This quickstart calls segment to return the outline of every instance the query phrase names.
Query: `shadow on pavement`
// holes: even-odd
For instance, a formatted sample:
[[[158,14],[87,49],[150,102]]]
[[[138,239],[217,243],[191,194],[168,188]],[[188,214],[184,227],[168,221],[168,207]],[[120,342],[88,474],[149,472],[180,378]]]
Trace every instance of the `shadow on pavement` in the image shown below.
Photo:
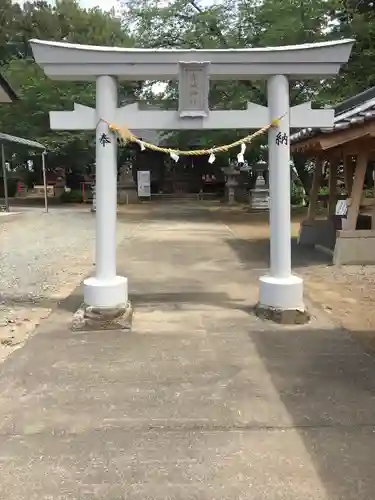
[[[280,331],[256,331],[248,334],[269,374],[282,402],[292,419],[306,448],[309,453],[330,500],[365,500],[374,498],[375,482],[375,461],[369,460],[375,445],[375,360],[364,353],[360,345],[347,334],[339,330],[284,330]]]
[[[241,262],[246,265],[251,269],[255,264],[258,265],[262,264],[265,269],[269,267],[270,250],[268,238],[258,239],[238,239],[232,238],[226,240],[227,243],[236,253]],[[292,238],[292,267],[307,267],[310,265],[324,264],[328,265],[333,261],[324,253],[308,247],[302,247],[297,244],[296,238]]]
[[[179,292],[175,291],[170,293],[161,292],[159,293],[131,293],[131,299],[134,307],[147,305],[149,307],[167,309],[171,308],[177,310],[186,309],[189,305],[206,306],[217,308],[239,310],[252,315],[254,308],[240,301],[236,301],[232,299],[226,293],[192,292]]]

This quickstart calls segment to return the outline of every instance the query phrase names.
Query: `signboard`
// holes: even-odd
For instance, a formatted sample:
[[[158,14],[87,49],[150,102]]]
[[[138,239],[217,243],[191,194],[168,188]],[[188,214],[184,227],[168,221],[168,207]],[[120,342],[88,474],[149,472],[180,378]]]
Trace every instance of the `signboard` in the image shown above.
[[[200,63],[198,62],[185,63],[180,62],[179,85],[179,113],[180,117],[207,117],[209,112],[208,102],[209,88],[209,70],[208,72],[209,63],[205,62]]]
[[[151,188],[150,175],[150,171],[139,171],[137,172],[137,176],[138,196],[141,197],[151,197]]]
[[[344,216],[347,214],[348,208],[347,200],[346,199],[344,200],[338,200],[336,205],[335,214],[339,216]]]

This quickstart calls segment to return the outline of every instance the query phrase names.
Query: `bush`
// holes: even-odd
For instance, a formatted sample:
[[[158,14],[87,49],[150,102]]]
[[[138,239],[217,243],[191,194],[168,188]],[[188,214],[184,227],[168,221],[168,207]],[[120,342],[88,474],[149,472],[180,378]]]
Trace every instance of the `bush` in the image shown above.
[[[67,191],[63,192],[60,198],[62,202],[67,203],[81,203],[83,202],[82,191],[80,190],[70,190],[72,191]]]
[[[291,205],[294,206],[300,206],[303,204],[304,200],[304,191],[302,186],[299,186],[295,184],[292,184],[291,189]]]

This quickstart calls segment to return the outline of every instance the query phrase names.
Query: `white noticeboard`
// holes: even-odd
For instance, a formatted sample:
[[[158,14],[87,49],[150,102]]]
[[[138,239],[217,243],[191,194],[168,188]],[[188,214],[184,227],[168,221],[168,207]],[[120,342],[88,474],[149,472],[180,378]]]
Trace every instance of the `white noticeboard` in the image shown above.
[[[151,197],[151,188],[150,175],[150,171],[138,171],[137,174],[138,196],[141,197]]]
[[[94,185],[92,185],[92,194],[93,196],[92,201],[92,205],[91,210],[92,212],[96,212],[96,186]]]
[[[347,214],[348,208],[347,200],[338,200],[338,201],[336,205],[335,214],[340,216],[344,216]]]

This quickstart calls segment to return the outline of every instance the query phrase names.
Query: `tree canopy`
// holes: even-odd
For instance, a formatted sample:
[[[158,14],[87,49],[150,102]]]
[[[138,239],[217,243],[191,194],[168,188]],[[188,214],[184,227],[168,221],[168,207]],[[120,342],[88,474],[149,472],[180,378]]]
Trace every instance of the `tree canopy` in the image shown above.
[[[120,20],[110,12],[106,13],[97,8],[86,10],[80,7],[76,0],[59,0],[54,7],[45,1],[27,2],[22,6],[7,0],[1,12],[1,23],[6,28],[0,31],[2,38],[2,64],[1,71],[20,95],[20,100],[10,105],[3,105],[0,117],[0,131],[23,137],[36,139],[47,146],[49,150],[56,153],[57,160],[74,168],[91,161],[94,153],[92,132],[51,131],[49,125],[49,111],[71,109],[74,102],[87,105],[94,105],[95,97],[95,88],[93,83],[56,82],[46,77],[43,72],[34,62],[29,42],[30,38],[107,45],[132,46],[132,41],[123,28]],[[121,92],[124,97],[131,97],[136,94],[138,86],[134,84],[122,85]],[[28,151],[20,150],[20,154],[27,155]]]
[[[167,2],[159,2],[152,0],[122,0],[124,23],[132,27],[131,34],[137,44],[152,47],[235,48],[284,45],[314,42],[353,36],[356,41],[350,62],[336,78],[314,81],[291,81],[291,103],[296,104],[310,99],[319,105],[334,104],[375,84],[375,10],[372,2],[363,0],[262,0],[225,0],[219,3],[209,3],[197,0],[174,0]],[[265,84],[247,82],[215,82],[212,86],[211,105],[216,107],[241,105],[248,101],[266,104]],[[308,190],[309,177],[305,169],[305,159],[295,156],[295,165],[302,181]],[[168,82],[166,93],[175,93],[175,83]],[[234,131],[223,132],[228,141],[233,138]],[[210,139],[215,143],[221,142],[213,138],[224,139],[213,132]],[[249,151],[250,156],[255,151]]]

